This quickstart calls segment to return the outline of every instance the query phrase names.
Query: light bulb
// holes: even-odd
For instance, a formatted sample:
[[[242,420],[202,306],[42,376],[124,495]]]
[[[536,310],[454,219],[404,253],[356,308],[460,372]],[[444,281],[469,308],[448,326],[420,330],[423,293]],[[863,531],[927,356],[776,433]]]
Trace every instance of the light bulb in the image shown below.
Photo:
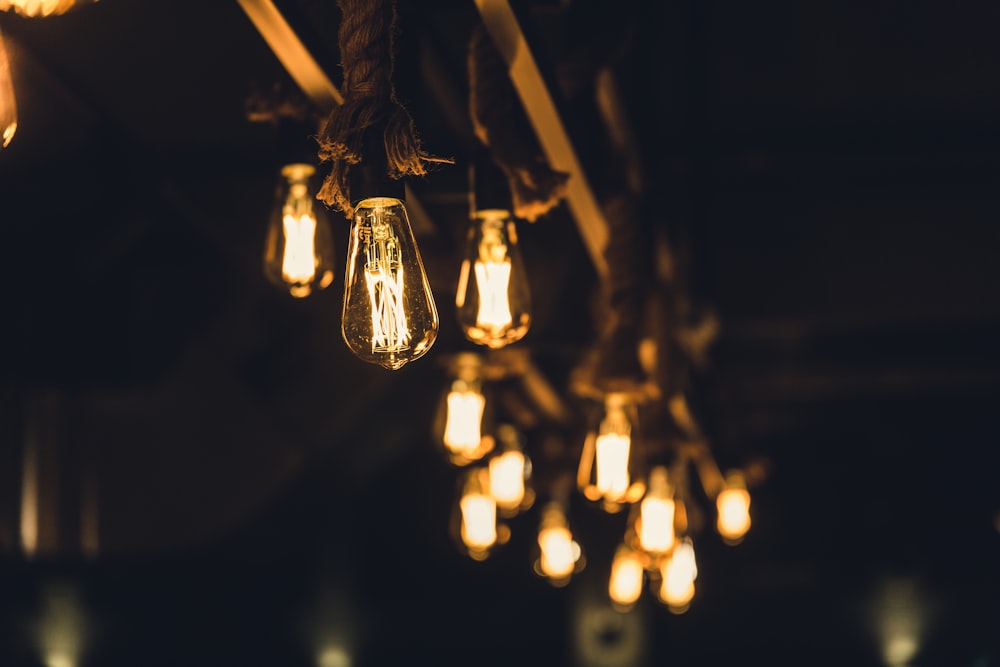
[[[638,520],[638,530],[639,546],[648,553],[655,555],[666,553],[674,546],[675,540],[674,522],[675,506],[665,467],[657,466],[651,470],[647,494],[640,503],[640,512]]]
[[[612,601],[617,604],[626,607],[635,603],[641,595],[644,573],[644,569],[639,555],[625,545],[621,545],[616,552],[612,565],[609,583],[609,594]]]
[[[680,612],[684,611],[694,596],[695,589],[694,582],[697,576],[697,569],[693,546],[690,538],[685,538],[676,545],[670,557],[664,561],[661,570],[662,579],[659,594],[660,599],[670,607],[673,611]]]
[[[595,457],[597,490],[606,498],[616,500],[624,496],[630,486],[629,459],[631,444],[631,426],[624,410],[624,398],[619,394],[610,394],[606,399],[606,414],[600,425],[596,443],[596,452]]]
[[[394,197],[370,197],[360,201],[355,207],[349,242],[342,317],[342,335],[350,350],[361,360],[395,370],[425,354],[435,342],[438,329],[438,316],[432,293],[403,202]]]
[[[0,0],[0,12],[12,9],[18,14],[29,17],[35,17],[62,14],[78,4],[83,4],[87,2],[94,2],[98,0]]]
[[[747,490],[744,476],[738,471],[732,471],[726,477],[725,486],[716,498],[717,510],[717,530],[726,542],[730,544],[738,543],[748,531],[751,523],[749,512],[750,496]]]
[[[481,425],[485,403],[485,399],[482,394],[456,380],[447,397],[447,415],[443,440],[446,447],[454,454],[466,460],[473,460],[473,455],[480,446],[482,438]]]
[[[312,164],[294,163],[282,167],[275,208],[268,228],[264,256],[265,274],[271,282],[288,290],[293,297],[302,298],[329,286],[333,280],[334,248],[329,223],[321,206],[315,203],[314,192],[310,187],[310,179],[316,171]]]
[[[479,559],[485,558],[489,550],[497,542],[496,504],[489,491],[486,471],[482,468],[469,471],[460,501],[461,519],[461,539],[473,557]]]
[[[478,211],[474,214],[469,230],[466,255],[461,267],[456,296],[457,315],[462,332],[472,342],[492,348],[500,348],[519,340],[527,333],[530,323],[530,292],[519,248],[515,224],[508,211],[503,209],[487,209]]]
[[[527,483],[531,474],[531,463],[523,450],[521,434],[512,424],[499,424],[496,429],[496,440],[500,451],[490,459],[488,466],[490,477],[490,490],[502,515],[506,517],[512,517],[531,506],[534,499],[534,493]]]
[[[550,502],[543,512],[538,539],[540,554],[538,566],[541,573],[555,583],[564,583],[574,571],[581,553],[579,545],[574,541],[561,506],[556,502]]]
[[[9,145],[17,129],[17,111],[10,65],[2,33],[0,33],[0,148],[4,148]]]

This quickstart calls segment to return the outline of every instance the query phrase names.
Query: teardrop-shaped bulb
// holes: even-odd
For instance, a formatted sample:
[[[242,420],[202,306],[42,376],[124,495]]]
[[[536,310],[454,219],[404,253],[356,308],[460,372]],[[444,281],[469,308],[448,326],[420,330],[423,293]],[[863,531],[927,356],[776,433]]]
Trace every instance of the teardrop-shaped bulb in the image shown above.
[[[265,274],[271,282],[288,290],[292,296],[299,298],[305,297],[330,285],[334,277],[334,246],[329,222],[322,205],[316,203],[310,180],[316,169],[310,164],[294,163],[283,167],[265,244],[264,261]]]
[[[520,340],[528,331],[531,319],[530,290],[519,247],[515,224],[508,211],[503,209],[478,210],[472,220],[469,230],[465,257],[462,265],[456,297],[457,316],[463,333],[472,342],[496,349]]]
[[[435,342],[438,329],[438,316],[432,292],[403,202],[393,197],[372,197],[361,200],[355,207],[349,242],[342,319],[342,335],[350,350],[361,360],[395,370],[425,354]]]
[[[17,111],[10,65],[2,34],[0,34],[0,148],[4,148],[9,145],[17,129]]]

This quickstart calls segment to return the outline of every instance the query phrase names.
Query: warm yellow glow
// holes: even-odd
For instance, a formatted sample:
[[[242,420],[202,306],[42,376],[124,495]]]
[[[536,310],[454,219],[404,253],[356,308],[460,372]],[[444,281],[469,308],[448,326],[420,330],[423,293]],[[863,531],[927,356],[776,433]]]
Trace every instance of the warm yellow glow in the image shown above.
[[[450,391],[447,397],[447,414],[443,440],[445,445],[451,452],[469,457],[479,448],[482,440],[481,429],[482,418],[485,406],[485,398],[478,392],[467,390],[465,391]]]
[[[96,0],[0,0],[0,11],[4,11],[12,9],[17,13],[24,16],[35,17],[61,14],[67,11],[77,4],[83,4],[86,2],[96,2]]]
[[[542,528],[537,539],[541,550],[540,561],[540,568],[545,575],[555,579],[561,579],[569,576],[573,573],[578,553],[568,528],[560,526]]]
[[[318,657],[317,662],[318,667],[350,667],[352,663],[350,654],[343,646],[331,646],[323,649]]]
[[[76,663],[70,656],[59,653],[53,653],[45,656],[45,661],[46,667],[76,667]]]
[[[490,495],[482,493],[465,493],[460,502],[462,517],[461,537],[464,544],[471,549],[481,551],[488,549],[494,545],[497,539],[496,522],[496,503]]]
[[[433,296],[402,200],[389,197],[370,197],[356,204],[349,245],[342,318],[342,334],[351,351],[362,360],[395,370],[425,354],[437,338],[438,316]]]
[[[46,667],[76,667],[86,652],[89,627],[85,610],[81,604],[77,590],[66,582],[52,582],[47,584],[42,592],[42,608],[33,632],[38,651],[43,658]]]
[[[625,547],[619,549],[613,561],[609,583],[609,594],[612,601],[620,605],[627,606],[636,602],[641,596],[644,572],[644,568],[638,554]]]
[[[694,582],[697,576],[697,569],[693,545],[688,537],[677,544],[669,558],[664,561],[661,570],[662,581],[659,595],[661,600],[673,608],[683,609],[688,605],[693,597],[695,590]]]
[[[675,524],[676,504],[673,499],[673,492],[669,482],[667,469],[663,466],[656,466],[650,472],[647,494],[640,503],[640,510],[637,522],[637,529],[640,548],[649,553],[657,555],[665,553],[675,545]]]
[[[509,450],[492,458],[489,462],[490,491],[498,506],[504,509],[513,509],[518,507],[524,499],[525,491],[524,480],[525,460],[523,452],[513,450]]]
[[[739,488],[727,488],[722,491],[717,498],[717,529],[721,536],[728,541],[736,541],[742,538],[747,532],[751,524],[749,512],[750,498],[748,490]]]
[[[285,241],[282,265],[282,273],[285,280],[290,283],[309,283],[314,279],[316,267],[318,263],[315,253],[314,244],[317,222],[315,217],[311,214],[297,216],[285,214],[283,218],[283,228],[285,236]]]
[[[605,498],[616,499],[624,496],[629,487],[630,480],[628,467],[631,441],[630,436],[613,433],[607,433],[598,436],[596,442],[596,488]]]
[[[479,298],[479,308],[477,318],[477,324],[482,327],[500,329],[512,325],[512,318],[508,294],[511,266],[509,262],[488,262],[476,261],[475,268]]]
[[[642,549],[651,553],[665,553],[674,545],[675,539],[674,524],[675,504],[672,499],[646,496],[642,501],[640,507],[639,530],[639,544]]]
[[[3,37],[0,33],[0,148],[4,148],[9,145],[17,129],[17,111],[10,65]]]

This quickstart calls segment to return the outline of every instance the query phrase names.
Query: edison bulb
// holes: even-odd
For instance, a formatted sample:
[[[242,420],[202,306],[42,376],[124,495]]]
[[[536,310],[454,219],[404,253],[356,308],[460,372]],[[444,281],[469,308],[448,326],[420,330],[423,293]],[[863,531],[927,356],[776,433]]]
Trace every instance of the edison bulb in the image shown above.
[[[613,602],[624,607],[628,607],[636,602],[641,594],[644,575],[644,569],[639,555],[625,545],[621,545],[616,552],[612,565],[609,583],[609,596]]]
[[[282,168],[275,209],[268,229],[264,257],[265,274],[271,282],[288,290],[291,295],[298,298],[305,297],[330,285],[334,278],[334,247],[330,227],[322,206],[315,203],[310,181],[316,170],[311,164],[293,163]]]
[[[717,512],[717,530],[726,542],[732,544],[738,543],[748,531],[751,523],[749,512],[750,496],[746,488],[746,483],[742,473],[735,471],[727,475],[724,488],[716,498]]]
[[[453,386],[461,383],[455,382],[447,397],[447,414],[443,441],[448,450],[462,460],[474,460],[474,455],[480,447],[482,439],[481,425],[486,399],[476,390],[467,386]]]
[[[473,557],[479,559],[485,558],[489,550],[497,541],[496,504],[488,489],[488,476],[484,469],[475,469],[470,471],[459,502],[461,513],[461,539]]]
[[[675,516],[675,506],[665,467],[657,466],[651,470],[647,493],[641,502],[638,523],[639,546],[645,551],[654,555],[666,553],[674,546],[675,540],[674,520]]]
[[[438,329],[438,316],[433,296],[403,202],[393,197],[370,197],[360,201],[355,207],[349,242],[342,317],[342,335],[350,350],[364,361],[395,370],[424,355],[434,343]]]
[[[10,65],[2,33],[0,33],[0,148],[4,148],[9,145],[17,129],[17,111]]]
[[[576,565],[581,555],[580,546],[574,541],[562,508],[558,502],[550,502],[543,511],[538,538],[540,557],[537,565],[541,574],[558,584],[566,582],[576,569]]]
[[[466,256],[462,264],[456,296],[457,315],[462,332],[472,342],[492,348],[500,348],[523,338],[530,326],[530,291],[519,248],[515,224],[508,211],[503,209],[478,210],[473,217],[469,230]]]
[[[694,596],[695,590],[694,582],[697,576],[697,568],[693,546],[690,538],[686,538],[678,543],[670,557],[664,561],[661,571],[662,580],[659,595],[660,599],[675,611],[684,611]]]
[[[610,394],[606,400],[606,414],[600,425],[596,443],[595,463],[596,467],[596,489],[606,498],[614,500],[622,498],[630,487],[629,462],[631,443],[631,425],[624,411],[624,398],[619,394]]]

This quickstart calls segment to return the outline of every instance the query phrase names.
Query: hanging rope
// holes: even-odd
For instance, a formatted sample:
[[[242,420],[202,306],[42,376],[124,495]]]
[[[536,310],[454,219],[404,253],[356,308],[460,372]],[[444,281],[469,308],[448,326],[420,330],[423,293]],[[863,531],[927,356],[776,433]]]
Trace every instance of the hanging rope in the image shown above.
[[[508,74],[507,66],[482,23],[473,30],[469,45],[468,66],[470,85],[470,114],[476,136],[490,149],[493,159],[504,172],[509,182],[515,216],[533,222],[557,205],[566,193],[566,185],[569,175],[552,169],[543,155]]]
[[[360,165],[363,160],[384,161],[386,174],[393,179],[426,174],[426,162],[453,162],[449,160],[431,156],[422,150],[411,115],[396,97],[392,81],[394,62],[394,37],[397,31],[397,14],[394,0],[337,0],[342,13],[338,36],[343,76],[343,104],[333,109],[318,137],[320,162],[331,161],[331,170],[317,195],[318,199],[342,211],[350,218],[353,212],[349,175],[352,166]],[[366,132],[382,133],[385,155],[370,155],[371,147],[379,145]]]

